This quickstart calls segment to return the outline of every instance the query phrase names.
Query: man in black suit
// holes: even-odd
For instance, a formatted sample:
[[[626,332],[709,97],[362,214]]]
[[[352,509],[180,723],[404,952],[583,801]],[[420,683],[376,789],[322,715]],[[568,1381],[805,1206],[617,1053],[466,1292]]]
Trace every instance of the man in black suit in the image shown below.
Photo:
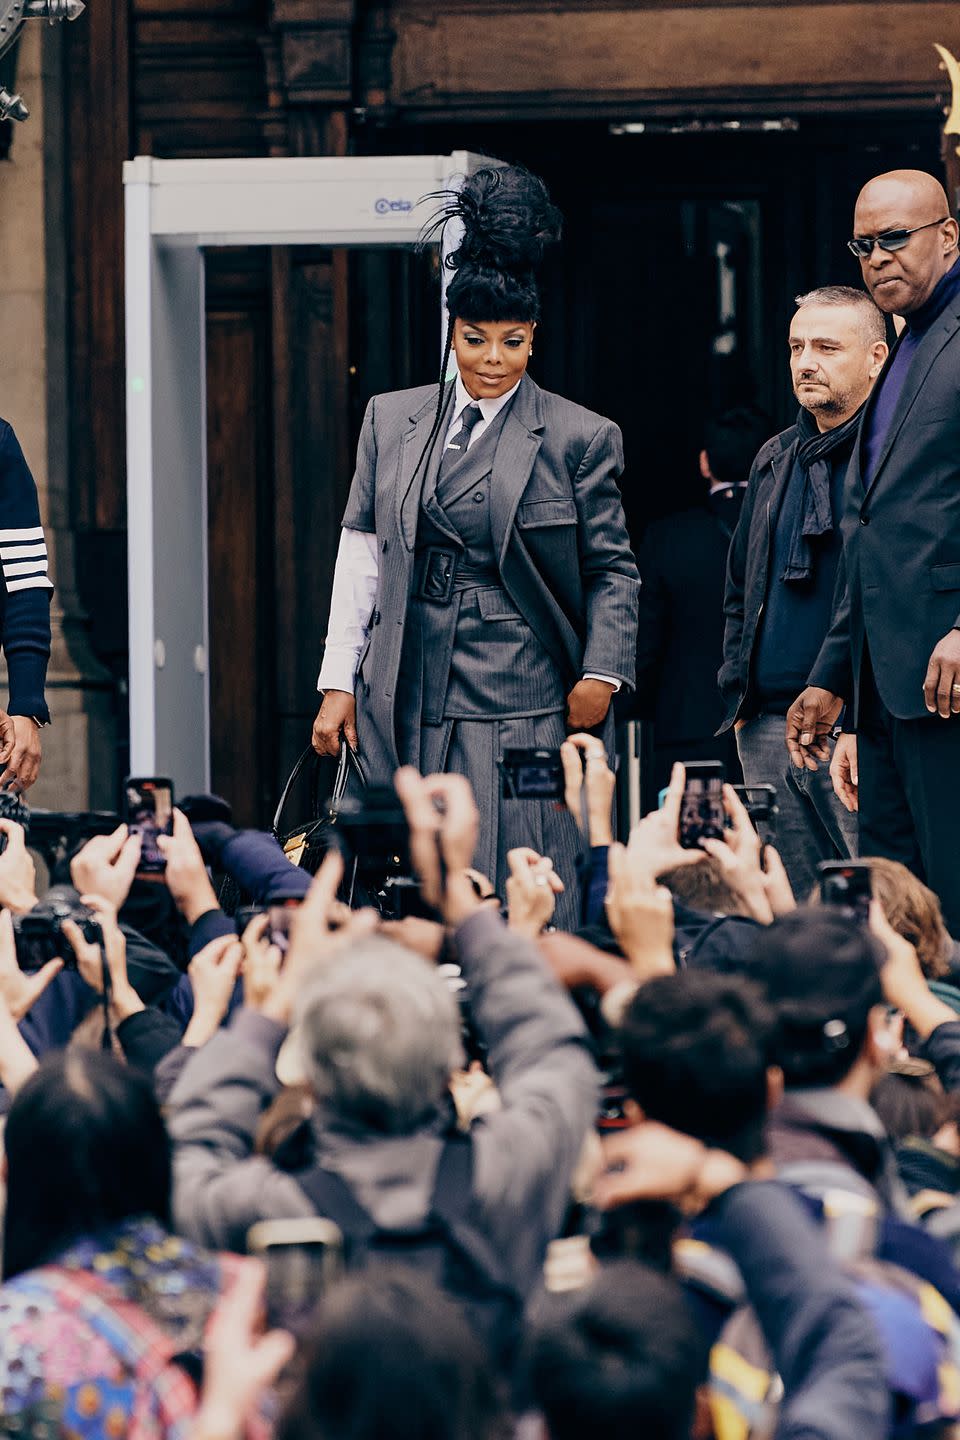
[[[659,518],[647,528],[637,559],[641,577],[636,691],[630,702],[629,717],[652,722],[652,742],[643,809],[655,808],[658,791],[669,782],[674,760],[722,759],[733,782],[741,779],[738,755],[731,736],[715,736],[725,713],[715,682],[723,645],[723,600],[728,548],[738,520],[753,457],[769,430],[769,418],[751,406],[738,406],[712,419],[706,426],[699,471],[710,488],[700,505]]]
[[[858,255],[866,286],[882,312],[904,317],[907,323],[866,407],[851,463],[843,523],[845,591],[806,687],[787,713],[786,741],[794,766],[812,768],[827,757],[826,738],[844,702],[852,702],[856,740],[845,736],[832,761],[835,787],[850,809],[859,806],[861,854],[881,854],[905,862],[939,893],[949,929],[960,935],[960,864],[957,859],[956,820],[960,805],[960,479],[960,231],[941,185],[931,175],[910,170],[885,173],[866,184],[857,201],[851,250]]]

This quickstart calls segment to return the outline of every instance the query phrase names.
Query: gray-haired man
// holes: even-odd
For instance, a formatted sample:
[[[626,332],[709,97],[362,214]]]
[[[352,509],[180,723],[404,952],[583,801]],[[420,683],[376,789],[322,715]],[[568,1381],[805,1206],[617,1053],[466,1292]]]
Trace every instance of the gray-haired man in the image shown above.
[[[830,624],[841,541],[839,526],[844,481],[864,404],[887,356],[884,317],[865,292],[833,285],[799,297],[788,337],[793,388],[801,407],[796,423],[766,443],[755,460],[738,527],[731,543],[725,604],[724,662],[718,680],[728,708],[723,730],[734,724],[746,784],[772,784],[779,805],[778,846],[795,890],[805,896],[815,881],[818,862],[856,854],[856,820],[835,797],[827,769],[798,770],[789,765],[784,745],[784,716],[805,682]]]

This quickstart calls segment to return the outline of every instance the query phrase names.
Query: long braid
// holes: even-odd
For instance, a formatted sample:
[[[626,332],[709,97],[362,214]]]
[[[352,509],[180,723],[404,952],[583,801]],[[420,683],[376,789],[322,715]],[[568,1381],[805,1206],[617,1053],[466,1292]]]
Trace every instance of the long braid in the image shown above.
[[[437,437],[441,429],[446,393],[446,371],[452,348],[454,320],[448,316],[444,348],[439,380],[437,405],[433,424],[429,435],[415,467],[409,484],[404,494],[404,501],[410,492],[425,462],[429,465],[429,459],[435,447]]]
[[[443,410],[448,363],[452,349],[453,341],[454,318],[448,314],[443,354],[440,371],[438,396],[434,428],[434,432],[438,428]]]

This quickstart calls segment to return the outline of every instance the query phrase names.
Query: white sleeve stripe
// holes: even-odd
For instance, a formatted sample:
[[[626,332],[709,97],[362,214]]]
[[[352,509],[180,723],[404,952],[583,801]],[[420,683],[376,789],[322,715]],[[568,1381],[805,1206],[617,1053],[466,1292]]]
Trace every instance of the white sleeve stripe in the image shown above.
[[[53,583],[45,576],[34,576],[28,578],[13,580],[7,583],[5,587],[8,594],[32,588],[53,589]]]
[[[44,539],[44,532],[41,526],[27,528],[13,529],[0,529],[0,543],[23,541],[35,541]]]
[[[12,560],[25,559],[29,557],[47,557],[47,546],[43,543],[38,544],[21,544],[10,546],[0,546],[0,560]]]
[[[12,577],[47,572],[49,561],[29,560],[21,563],[7,563],[3,565],[3,571],[4,577]]]

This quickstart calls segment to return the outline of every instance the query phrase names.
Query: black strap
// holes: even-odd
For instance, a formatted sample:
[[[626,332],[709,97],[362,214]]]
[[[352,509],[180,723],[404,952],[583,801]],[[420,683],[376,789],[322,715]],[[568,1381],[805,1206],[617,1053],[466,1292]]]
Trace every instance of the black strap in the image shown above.
[[[438,1163],[433,1192],[428,1211],[420,1223],[408,1229],[385,1229],[376,1223],[341,1176],[316,1165],[293,1176],[318,1213],[338,1226],[348,1244],[367,1248],[377,1235],[400,1240],[412,1238],[438,1228],[456,1249],[471,1262],[488,1295],[501,1297],[512,1304],[521,1305],[520,1297],[505,1276],[502,1261],[481,1233],[463,1222],[464,1211],[473,1192],[473,1147],[470,1135],[458,1133],[445,1139]]]
[[[357,1199],[349,1184],[337,1173],[316,1165],[296,1174],[295,1179],[320,1215],[333,1221],[348,1239],[364,1244],[369,1242],[381,1229]],[[463,1210],[465,1196],[472,1194],[473,1151],[469,1135],[456,1134],[445,1141],[439,1158],[433,1191],[428,1212],[418,1230],[429,1227],[431,1221],[439,1221],[448,1229]],[[401,1238],[407,1231],[382,1231],[386,1236],[394,1232]]]
[[[431,1207],[433,1218],[440,1223],[453,1243],[471,1262],[476,1272],[486,1280],[488,1292],[497,1295],[518,1306],[523,1305],[519,1294],[506,1277],[502,1260],[479,1229],[464,1223],[465,1198],[473,1195],[473,1144],[469,1134],[458,1134],[447,1139],[439,1161]]]
[[[318,1214],[336,1224],[347,1240],[367,1244],[378,1231],[378,1227],[368,1212],[361,1206],[347,1182],[338,1174],[315,1165],[299,1173],[294,1177]]]
[[[431,1203],[431,1213],[436,1217],[445,1220],[463,1213],[464,1197],[472,1194],[473,1162],[473,1148],[470,1136],[464,1133],[458,1133],[451,1136],[445,1141],[438,1164]]]

